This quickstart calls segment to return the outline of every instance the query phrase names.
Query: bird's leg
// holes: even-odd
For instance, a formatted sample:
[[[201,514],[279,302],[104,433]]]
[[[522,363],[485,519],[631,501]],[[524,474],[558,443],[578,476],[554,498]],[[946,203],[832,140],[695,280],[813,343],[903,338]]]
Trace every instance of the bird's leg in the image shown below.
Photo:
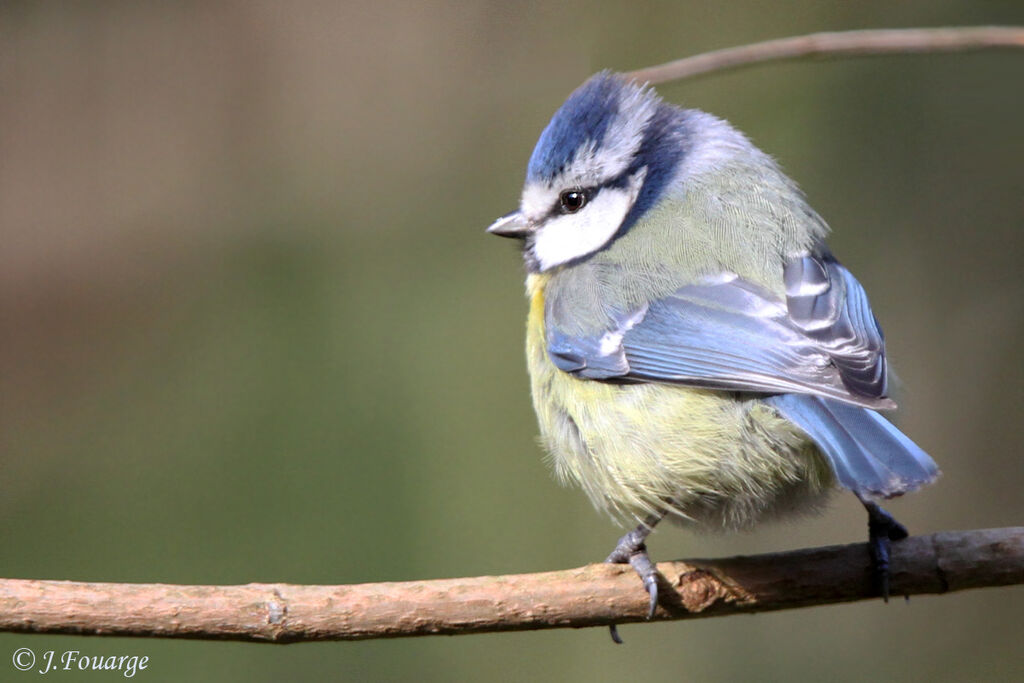
[[[908,535],[908,530],[875,502],[861,498],[862,503],[868,511],[869,547],[875,584],[886,603],[889,597],[890,573],[890,542],[905,539]]]
[[[649,605],[648,620],[654,616],[658,601],[657,570],[655,565],[649,557],[645,543],[646,539],[658,522],[665,516],[665,512],[658,512],[650,515],[638,526],[620,538],[615,548],[605,561],[606,563],[625,564],[631,565],[641,579],[650,599]],[[614,642],[621,645],[622,641],[618,633],[616,625],[610,625],[611,636]]]

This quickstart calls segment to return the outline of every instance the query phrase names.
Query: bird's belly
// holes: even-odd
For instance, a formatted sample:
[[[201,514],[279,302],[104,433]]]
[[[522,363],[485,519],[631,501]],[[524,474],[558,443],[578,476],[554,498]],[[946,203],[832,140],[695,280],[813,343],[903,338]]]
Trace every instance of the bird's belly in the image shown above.
[[[579,484],[595,505],[625,523],[633,523],[653,512],[668,509],[678,520],[714,529],[742,529],[764,518],[818,508],[835,482],[829,466],[807,437],[760,400],[727,393],[661,384],[615,384],[579,379],[557,369],[550,361],[543,345],[528,344],[533,399],[543,441],[560,480]]]

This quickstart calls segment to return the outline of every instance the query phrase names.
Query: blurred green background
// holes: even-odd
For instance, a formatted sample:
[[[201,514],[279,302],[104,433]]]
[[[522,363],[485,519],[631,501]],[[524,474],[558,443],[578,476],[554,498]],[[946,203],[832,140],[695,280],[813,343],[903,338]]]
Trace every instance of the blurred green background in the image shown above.
[[[736,44],[820,30],[1024,22],[1024,4],[1012,1],[820,2],[502,2],[410,3],[128,2],[0,3],[0,576],[172,583],[342,583],[526,572],[577,566],[604,558],[620,533],[576,491],[558,489],[537,448],[524,365],[522,267],[514,246],[482,233],[493,218],[515,207],[527,158],[548,117],[574,87],[599,68],[629,69]],[[1023,420],[1024,250],[1024,52],[863,59],[774,65],[659,88],[667,99],[725,116],[780,160],[835,229],[832,247],[870,292],[903,385],[901,426],[942,465],[940,483],[888,506],[914,533],[1024,524]],[[401,680],[702,681],[1006,680],[1024,677],[1024,589],[1018,587],[735,618],[622,627],[626,646],[613,647],[605,629],[290,645],[0,635],[0,679],[15,680],[9,656],[18,647],[151,656],[145,681]],[[864,539],[865,515],[850,495],[838,497],[827,515],[735,536],[701,537],[665,526],[650,543],[657,559],[749,553]]]

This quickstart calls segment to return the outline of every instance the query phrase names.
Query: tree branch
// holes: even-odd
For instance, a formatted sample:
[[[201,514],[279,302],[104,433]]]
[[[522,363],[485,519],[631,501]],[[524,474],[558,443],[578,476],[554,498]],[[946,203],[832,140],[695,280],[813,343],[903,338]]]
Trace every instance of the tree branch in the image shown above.
[[[774,60],[784,60],[812,56],[825,57],[875,55],[898,53],[952,52],[1004,48],[1024,48],[1024,27],[983,26],[924,29],[892,29],[818,33],[775,40],[709,52],[627,73],[637,81],[659,84],[717,71],[722,71]]]
[[[341,586],[310,586],[279,584],[253,584],[233,586],[91,583],[10,579],[0,580],[0,631],[287,642],[356,639],[594,626],[644,621],[648,596],[630,567],[598,564],[575,569],[535,574]],[[662,598],[656,620],[669,620],[768,611],[873,598],[865,543],[745,557],[660,563]],[[911,538],[893,545],[892,584],[894,595],[936,594],[973,588],[1024,583],[1024,527],[941,533]]]

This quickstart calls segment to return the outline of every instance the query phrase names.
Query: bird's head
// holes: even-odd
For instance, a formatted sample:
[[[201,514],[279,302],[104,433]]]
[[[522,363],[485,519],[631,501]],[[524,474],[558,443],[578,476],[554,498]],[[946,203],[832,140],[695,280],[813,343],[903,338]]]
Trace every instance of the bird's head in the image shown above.
[[[688,144],[683,131],[682,110],[663,102],[653,91],[611,71],[596,74],[570,95],[543,131],[529,161],[519,210],[500,218],[487,229],[491,234],[522,239],[528,270],[541,272],[583,260],[609,246],[659,200],[685,153]]]

